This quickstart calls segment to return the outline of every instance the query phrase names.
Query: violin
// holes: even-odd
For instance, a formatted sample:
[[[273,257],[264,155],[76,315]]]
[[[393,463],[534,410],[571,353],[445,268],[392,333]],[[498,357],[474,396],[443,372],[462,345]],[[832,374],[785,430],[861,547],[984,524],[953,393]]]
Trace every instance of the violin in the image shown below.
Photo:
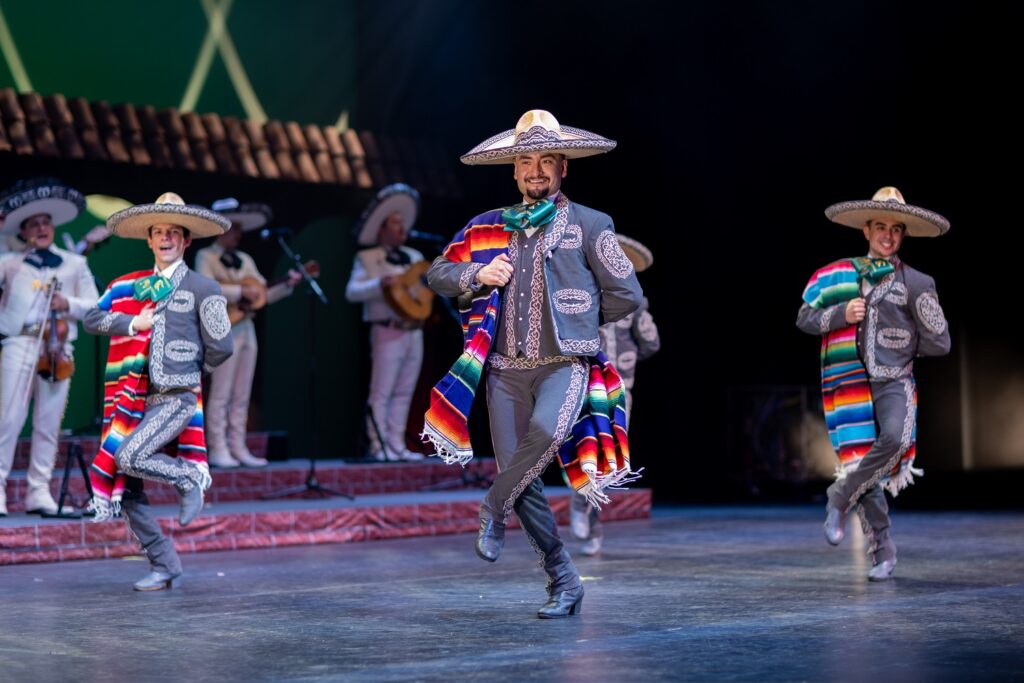
[[[70,327],[66,320],[57,316],[57,311],[50,309],[48,318],[40,333],[40,355],[36,368],[37,374],[51,382],[61,381],[69,378],[75,373],[74,358],[64,353]],[[48,290],[47,306],[51,303],[55,292],[59,291],[61,287],[60,282],[54,277],[47,286]]]

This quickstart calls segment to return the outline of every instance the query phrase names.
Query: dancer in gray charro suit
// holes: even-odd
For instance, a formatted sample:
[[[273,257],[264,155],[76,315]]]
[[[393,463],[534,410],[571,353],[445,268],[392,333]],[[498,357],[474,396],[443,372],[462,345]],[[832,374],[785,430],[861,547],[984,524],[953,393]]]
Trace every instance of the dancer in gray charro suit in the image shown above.
[[[522,115],[515,129],[491,138],[461,158],[466,164],[511,163],[524,202],[505,210],[494,210],[473,218],[433,263],[427,277],[432,288],[445,296],[463,296],[486,287],[502,289],[494,337],[486,362],[487,400],[492,439],[499,472],[480,508],[481,525],[475,550],[482,559],[495,562],[503,545],[506,519],[514,511],[548,575],[548,601],[537,614],[543,619],[578,614],[584,594],[579,575],[558,534],[556,522],[542,488],[540,476],[568,436],[582,408],[588,384],[589,359],[599,351],[599,323],[618,320],[637,309],[643,296],[632,265],[621,251],[610,216],[570,201],[560,190],[568,159],[612,150],[615,142],[580,129],[562,126],[546,111],[534,110]],[[428,427],[427,436],[439,443]]]
[[[205,237],[223,233],[230,223],[220,215],[201,207],[185,205],[179,196],[167,192],[153,204],[135,206],[112,215],[107,224],[114,235],[146,240],[154,255],[156,268],[115,279],[96,307],[85,316],[87,331],[112,336],[111,360],[115,368],[142,353],[149,386],[139,385],[146,395],[142,415],[125,425],[123,434],[117,430],[123,424],[116,410],[105,427],[103,445],[93,464],[94,508],[100,518],[116,512],[120,490],[110,484],[122,473],[127,476],[120,507],[150,559],[153,571],[134,586],[138,590],[157,590],[169,586],[182,570],[172,543],[163,536],[142,489],[143,478],[173,485],[182,496],[179,522],[185,526],[202,510],[203,492],[211,483],[206,457],[201,412],[199,408],[201,375],[224,362],[232,353],[231,326],[219,284],[189,269],[181,259],[193,236]],[[180,455],[172,457],[161,450],[178,437]],[[137,354],[118,356],[118,347],[138,346]],[[115,392],[120,400],[131,400],[130,392]]]
[[[805,290],[796,325],[807,333],[822,336],[822,388],[829,434],[840,461],[836,480],[829,488],[824,532],[829,543],[837,546],[844,538],[846,517],[855,508],[861,518],[873,564],[867,578],[876,582],[891,578],[896,560],[884,488],[894,495],[921,473],[912,466],[916,452],[916,388],[913,375],[913,360],[919,356],[942,356],[951,349],[948,325],[938,301],[934,280],[901,261],[897,254],[905,236],[938,236],[949,230],[949,222],[937,213],[906,204],[896,187],[884,187],[868,201],[843,202],[826,208],[826,215],[834,222],[862,230],[869,244],[868,256],[837,261],[817,271]]]

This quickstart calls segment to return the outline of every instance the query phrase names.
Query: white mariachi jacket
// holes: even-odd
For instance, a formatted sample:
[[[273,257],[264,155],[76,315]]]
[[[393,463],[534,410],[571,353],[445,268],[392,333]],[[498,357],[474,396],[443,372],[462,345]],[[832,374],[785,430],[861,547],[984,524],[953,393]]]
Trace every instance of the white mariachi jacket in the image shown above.
[[[44,322],[47,314],[46,303],[47,295],[46,284],[55,276],[61,286],[60,292],[69,301],[69,311],[60,315],[65,319],[76,321],[83,319],[87,311],[96,305],[99,296],[93,276],[84,257],[51,245],[48,250],[63,260],[56,268],[39,268],[24,260],[29,252],[7,253],[0,256],[0,288],[4,289],[0,302],[0,334],[7,336],[19,336],[25,327],[38,323]],[[69,326],[68,343],[77,339],[78,325],[73,323]]]

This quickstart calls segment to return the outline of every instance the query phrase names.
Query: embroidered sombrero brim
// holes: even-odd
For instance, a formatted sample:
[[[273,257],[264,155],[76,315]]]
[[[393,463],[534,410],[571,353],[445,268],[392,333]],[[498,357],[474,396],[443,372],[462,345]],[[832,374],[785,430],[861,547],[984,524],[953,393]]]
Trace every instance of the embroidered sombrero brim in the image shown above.
[[[259,203],[241,204],[236,210],[221,212],[234,226],[237,222],[240,226],[243,233],[261,228],[268,224],[272,219],[273,213],[269,206]]]
[[[935,237],[946,233],[950,228],[950,222],[938,213],[915,206],[894,201],[861,200],[837,203],[825,209],[825,215],[832,221],[842,225],[858,229],[863,228],[869,220],[880,217],[885,217],[905,223],[907,235],[918,237]]]
[[[624,235],[616,233],[616,236],[623,251],[632,263],[636,272],[639,273],[649,268],[653,263],[653,254],[645,245],[634,239]]]
[[[402,215],[406,230],[410,230],[414,225],[418,215],[420,203],[420,194],[412,187],[403,183],[395,183],[381,189],[365,210],[354,228],[354,232],[359,246],[372,246],[377,244],[381,225],[390,214],[397,212]]]
[[[85,209],[86,203],[84,196],[76,190],[61,184],[42,183],[34,185],[28,185],[21,189],[17,187],[4,197],[0,205],[0,213],[5,218],[1,233],[17,233],[26,219],[39,214],[48,214],[56,228],[73,220]]]
[[[616,147],[617,142],[588,131],[563,125],[558,133],[538,127],[520,135],[517,143],[515,129],[510,129],[483,142],[461,156],[461,161],[468,165],[479,165],[509,163],[513,161],[517,155],[538,152],[551,152],[563,154],[566,158],[577,158],[590,156],[610,151]]]
[[[168,224],[177,225],[188,229],[194,238],[210,237],[223,234],[231,225],[230,221],[220,214],[200,206],[163,203],[153,203],[134,206],[115,213],[108,219],[107,226],[114,235],[125,238],[144,239],[148,237],[149,228],[158,224]]]

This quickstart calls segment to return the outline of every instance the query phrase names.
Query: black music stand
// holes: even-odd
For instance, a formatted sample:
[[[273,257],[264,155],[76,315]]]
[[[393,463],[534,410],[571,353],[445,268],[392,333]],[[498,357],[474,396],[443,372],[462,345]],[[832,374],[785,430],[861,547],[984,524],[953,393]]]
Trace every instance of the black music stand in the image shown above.
[[[319,431],[317,427],[316,388],[317,367],[316,362],[316,337],[317,299],[326,306],[329,302],[323,291],[315,280],[304,267],[299,255],[291,249],[282,233],[287,231],[279,228],[277,240],[285,254],[293,261],[295,269],[300,273],[309,287],[308,295],[310,303],[310,330],[308,346],[310,409],[312,428],[312,446],[310,456],[310,467],[304,484],[287,488],[261,496],[265,500],[273,499],[311,492],[317,493],[321,498],[336,496],[354,500],[354,496],[322,486],[316,476],[316,464],[319,454]]]
[[[88,497],[87,501],[92,499],[93,493],[87,467],[84,460],[81,445],[76,442],[70,442],[67,449],[64,471],[60,492],[57,502],[57,514],[41,513],[41,517],[48,518],[56,518],[75,519],[83,517],[83,512],[63,513],[62,510],[66,499],[70,498],[72,506],[79,508],[84,506],[74,500],[69,490],[70,476],[73,466],[76,462],[82,474]]]

